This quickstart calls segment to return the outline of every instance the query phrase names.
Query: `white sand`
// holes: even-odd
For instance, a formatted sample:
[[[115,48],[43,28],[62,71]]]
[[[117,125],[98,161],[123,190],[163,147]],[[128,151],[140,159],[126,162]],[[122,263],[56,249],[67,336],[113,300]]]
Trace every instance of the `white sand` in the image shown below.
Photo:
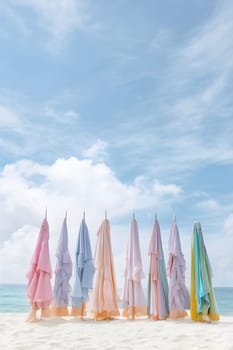
[[[53,318],[32,324],[24,322],[27,315],[22,313],[14,314],[2,313],[0,316],[0,350],[11,349],[33,350],[42,349],[116,349],[164,349],[168,350],[173,349],[219,349],[227,350],[233,349],[233,317],[226,316],[221,318],[220,322],[208,324],[204,323],[194,323],[188,319],[175,321],[153,321],[146,319],[139,319],[135,321],[129,321],[121,319],[117,319],[112,321],[104,321],[82,320],[70,317],[66,318]]]

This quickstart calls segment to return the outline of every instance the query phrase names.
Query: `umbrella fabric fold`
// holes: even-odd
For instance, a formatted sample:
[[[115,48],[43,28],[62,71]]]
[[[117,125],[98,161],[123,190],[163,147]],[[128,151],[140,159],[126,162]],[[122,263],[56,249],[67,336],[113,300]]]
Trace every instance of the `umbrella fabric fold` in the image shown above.
[[[169,257],[167,271],[168,269],[168,275],[170,279],[169,298],[169,310],[170,308],[169,318],[181,318],[187,316],[187,312],[184,310],[190,308],[190,300],[189,293],[186,287],[185,282],[185,261],[184,256],[182,252],[180,238],[177,224],[175,218],[172,223],[169,241]]]
[[[195,321],[208,321],[212,320],[215,321],[219,320],[219,315],[215,298],[214,291],[212,285],[212,272],[210,263],[204,241],[201,227],[201,223],[195,223],[193,227],[191,257],[191,319]]]
[[[154,224],[150,242],[148,255],[150,256],[149,276],[148,285],[148,311],[149,317],[155,320],[158,320],[167,318],[169,313],[168,298],[168,284],[165,265],[164,257],[161,238],[160,227],[158,221],[156,217]]]
[[[123,302],[123,316],[129,319],[135,319],[135,316],[140,316],[147,315],[147,305],[145,297],[142,288],[141,281],[144,277],[142,266],[140,247],[139,240],[138,226],[137,222],[135,218],[131,222],[130,233],[128,239],[126,254],[126,258],[124,276],[124,284],[121,299]]]
[[[49,227],[48,222],[46,217],[42,224],[39,234],[36,246],[34,253],[32,257],[30,268],[27,274],[28,281],[27,288],[27,296],[32,307],[33,313],[29,316],[28,321],[33,321],[36,317],[36,310],[42,309],[42,316],[49,317],[49,307],[52,300],[51,275],[52,274],[50,258],[49,247]]]
[[[68,240],[67,221],[67,217],[65,217],[63,222],[59,240],[56,255],[57,260],[55,272],[55,279],[54,294],[52,310],[52,315],[57,317],[66,316],[69,314],[68,309],[69,298],[70,286],[69,281],[71,277],[72,273],[72,263],[68,247]]]
[[[93,284],[94,268],[89,234],[87,226],[84,217],[80,225],[79,233],[77,242],[75,268],[75,279],[72,292],[72,308],[71,315],[74,316],[81,316],[81,317],[86,315],[86,303],[89,301],[88,290],[93,288]]]
[[[97,239],[95,248],[94,261],[95,270],[94,281],[93,293],[91,303],[91,312],[95,319],[108,319],[119,315],[118,305],[117,300],[117,292],[115,276],[111,243],[110,228],[110,223],[106,218],[102,223],[97,233]]]

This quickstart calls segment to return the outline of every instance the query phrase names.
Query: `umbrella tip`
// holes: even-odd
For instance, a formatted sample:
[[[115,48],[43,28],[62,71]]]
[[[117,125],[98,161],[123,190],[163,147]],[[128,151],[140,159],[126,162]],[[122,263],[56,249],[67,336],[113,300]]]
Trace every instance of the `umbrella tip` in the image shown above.
[[[46,205],[45,212],[45,218],[47,221],[47,207]]]
[[[135,220],[135,211],[133,211],[133,220]]]
[[[173,217],[173,218],[176,223],[176,214],[174,212]]]
[[[105,210],[105,221],[107,218],[107,210]]]
[[[155,212],[155,219],[157,222],[157,212]]]
[[[67,211],[66,209],[65,215],[65,219],[67,219]]]
[[[85,209],[83,212],[83,218],[85,221]]]

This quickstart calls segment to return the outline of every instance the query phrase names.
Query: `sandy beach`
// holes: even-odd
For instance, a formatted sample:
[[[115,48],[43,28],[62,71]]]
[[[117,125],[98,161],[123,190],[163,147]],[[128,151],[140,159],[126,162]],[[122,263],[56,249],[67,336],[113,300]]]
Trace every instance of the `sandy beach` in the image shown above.
[[[32,324],[24,322],[28,314],[20,313],[11,314],[7,313],[0,315],[0,334],[1,332],[0,345],[0,349],[20,349],[24,350],[31,349],[35,350],[40,349],[130,349],[211,349],[221,349],[228,350],[233,349],[233,316],[222,316],[220,322],[216,323],[194,323],[188,318],[183,320],[171,321],[152,321],[145,318],[134,321],[128,321],[120,318],[110,321],[96,321],[88,319],[81,320],[76,318],[69,317],[65,318],[53,318],[45,320]]]

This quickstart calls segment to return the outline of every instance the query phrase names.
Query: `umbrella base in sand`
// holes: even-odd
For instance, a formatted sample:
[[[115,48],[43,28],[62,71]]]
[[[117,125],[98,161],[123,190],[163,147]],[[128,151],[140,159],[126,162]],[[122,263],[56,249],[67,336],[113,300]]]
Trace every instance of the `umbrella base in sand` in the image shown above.
[[[93,318],[96,320],[110,320],[115,319],[113,318],[120,315],[120,314],[118,310],[114,311],[103,311],[98,313],[91,311],[92,315],[93,313]]]
[[[32,310],[27,319],[26,318],[26,322],[35,323],[35,322],[39,322],[40,320],[38,317],[37,319],[36,310]]]
[[[147,316],[148,314],[147,310],[147,306],[138,307],[134,306],[130,306],[132,307],[125,308],[123,309],[122,316],[125,317],[130,320],[134,320],[137,318],[135,317]]]
[[[82,308],[78,308],[74,306],[72,308],[71,312],[71,316],[77,317],[81,317],[81,318],[85,316],[86,316],[86,303],[83,303],[82,306]]]
[[[181,311],[177,310],[179,309],[174,309],[172,310],[171,310],[169,314],[168,319],[175,319],[186,318],[184,317],[188,316],[188,314],[185,310]]]
[[[219,314],[211,314],[205,315],[200,313],[198,314],[199,313],[192,314],[191,312],[191,320],[194,321],[199,322],[203,322],[208,323],[212,321],[219,321],[220,317],[219,318]]]
[[[69,315],[68,309],[65,305],[65,308],[64,306],[62,307],[52,307],[51,310],[51,316],[56,317],[70,316]]]
[[[51,317],[51,313],[49,308],[43,309],[41,309],[41,318],[38,318],[37,315],[37,311],[39,310],[36,306],[34,309],[33,307],[27,319],[26,318],[26,322],[28,322],[33,323],[38,322],[43,318],[49,318]]]
[[[162,317],[158,315],[153,315],[152,313],[150,316],[149,314],[149,319],[156,321],[160,321],[165,320],[168,318],[166,317]]]

